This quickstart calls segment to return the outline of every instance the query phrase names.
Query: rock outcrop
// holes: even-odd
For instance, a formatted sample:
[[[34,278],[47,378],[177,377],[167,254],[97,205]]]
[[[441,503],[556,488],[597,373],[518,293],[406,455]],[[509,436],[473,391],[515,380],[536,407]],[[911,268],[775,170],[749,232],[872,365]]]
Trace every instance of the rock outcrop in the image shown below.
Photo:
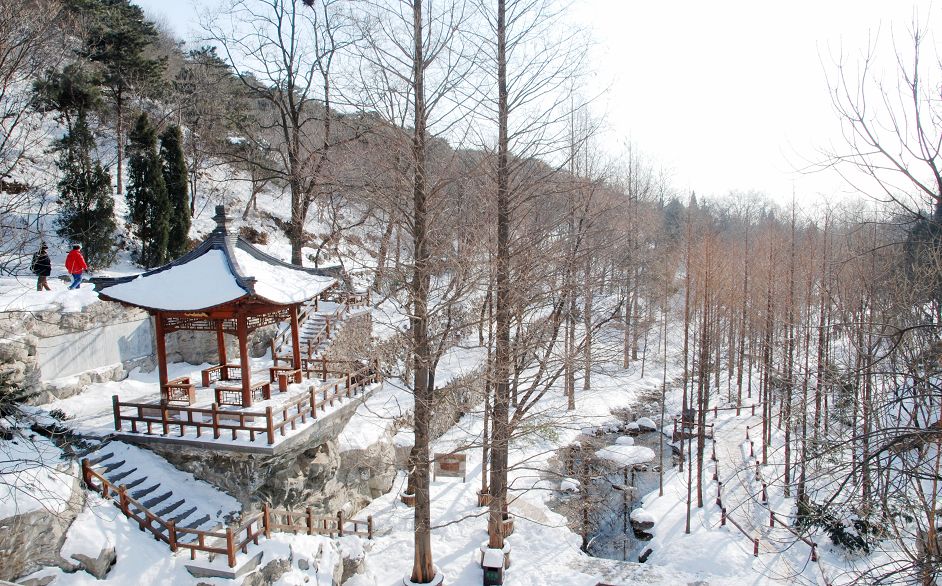
[[[68,571],[75,570],[75,564],[63,559],[59,553],[65,540],[68,529],[84,505],[84,492],[77,478],[74,482],[69,500],[59,513],[40,509],[13,516],[0,520],[0,580],[7,580],[11,581],[34,572],[45,566],[56,566]]]

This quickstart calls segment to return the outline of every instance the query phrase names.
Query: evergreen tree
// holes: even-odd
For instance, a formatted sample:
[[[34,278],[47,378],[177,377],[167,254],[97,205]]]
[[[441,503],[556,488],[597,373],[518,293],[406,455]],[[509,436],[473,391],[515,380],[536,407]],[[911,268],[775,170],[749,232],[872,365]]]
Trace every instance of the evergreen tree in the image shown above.
[[[160,159],[157,150],[157,134],[146,113],[142,113],[138,118],[136,125],[129,135],[129,168],[128,187],[126,196],[129,212],[128,219],[141,243],[141,250],[139,261],[144,267],[155,267],[168,261],[168,244],[171,216],[171,206],[163,176]]]
[[[53,146],[59,155],[57,165],[62,174],[58,185],[60,194],[57,233],[71,242],[80,243],[89,266],[102,267],[109,265],[115,258],[115,231],[114,206],[110,175],[93,155],[95,151],[95,141],[88,124],[87,114],[97,106],[98,96],[94,78],[77,64],[71,64],[61,72],[51,71],[34,84],[35,104],[40,111],[57,111],[57,117],[66,127],[66,135]]]
[[[104,267],[113,262],[115,255],[114,233],[116,228],[110,175],[92,155],[96,144],[87,123],[85,110],[79,110],[73,118],[70,131],[55,145],[60,154],[58,164],[62,177],[58,184],[60,193],[59,202],[58,234],[71,242],[81,244],[86,261],[91,267]]]
[[[179,126],[171,125],[161,135],[160,155],[162,166],[162,172],[171,208],[168,248],[168,254],[170,258],[177,258],[186,252],[189,247],[190,207],[188,188],[187,168],[183,146],[182,134]]]
[[[158,40],[158,32],[154,24],[146,19],[142,9],[126,0],[75,0],[67,5],[85,24],[85,42],[79,52],[82,57],[99,66],[99,81],[105,96],[113,107],[116,126],[117,162],[117,191],[120,196],[123,192],[123,175],[125,119],[128,100],[137,95],[155,95],[160,92],[165,62],[161,59],[154,59],[147,56],[147,49]]]

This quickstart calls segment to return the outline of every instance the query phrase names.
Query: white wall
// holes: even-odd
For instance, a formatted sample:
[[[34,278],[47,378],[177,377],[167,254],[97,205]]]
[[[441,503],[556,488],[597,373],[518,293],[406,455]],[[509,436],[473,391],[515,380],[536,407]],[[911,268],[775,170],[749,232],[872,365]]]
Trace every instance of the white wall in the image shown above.
[[[114,323],[83,331],[39,339],[37,345],[38,361],[43,381],[74,375],[86,371],[153,354],[154,350],[153,334],[150,318],[139,320]]]

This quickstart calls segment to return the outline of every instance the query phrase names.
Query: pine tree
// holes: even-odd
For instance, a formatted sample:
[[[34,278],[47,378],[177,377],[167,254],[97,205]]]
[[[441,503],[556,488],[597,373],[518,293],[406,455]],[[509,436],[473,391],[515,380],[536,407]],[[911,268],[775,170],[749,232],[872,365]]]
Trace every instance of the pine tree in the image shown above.
[[[141,243],[140,264],[146,267],[154,267],[165,263],[168,259],[168,245],[171,215],[171,206],[163,176],[160,159],[158,155],[156,130],[151,124],[146,113],[142,113],[138,118],[136,125],[129,135],[129,173],[126,197],[129,211],[128,219]]]
[[[108,266],[115,258],[115,233],[114,206],[110,175],[91,154],[95,146],[94,139],[89,129],[84,109],[74,116],[70,131],[55,145],[60,154],[58,167],[63,173],[58,185],[60,193],[59,202],[58,234],[71,242],[81,244],[86,261],[92,267]]]
[[[74,0],[66,5],[75,15],[85,23],[85,44],[79,51],[81,56],[98,66],[99,72],[98,80],[107,99],[113,107],[116,128],[117,160],[117,189],[119,196],[123,193],[123,174],[125,119],[128,101],[136,95],[155,95],[160,92],[165,62],[161,59],[154,59],[147,56],[147,50],[159,37],[155,24],[146,19],[142,9],[126,0]]]
[[[190,208],[187,167],[183,147],[182,133],[179,126],[171,125],[161,135],[160,156],[162,167],[162,172],[171,208],[168,247],[169,258],[177,258],[186,252],[189,247]]]
[[[87,121],[87,113],[97,107],[98,95],[94,78],[76,63],[66,67],[62,72],[50,71],[33,85],[37,109],[57,112],[57,119],[66,126],[66,135],[53,146],[60,156],[57,165],[62,174],[58,186],[60,191],[57,233],[71,242],[81,243],[87,263],[94,268],[108,266],[115,258],[115,232],[114,205],[110,175],[94,157],[95,141]]]

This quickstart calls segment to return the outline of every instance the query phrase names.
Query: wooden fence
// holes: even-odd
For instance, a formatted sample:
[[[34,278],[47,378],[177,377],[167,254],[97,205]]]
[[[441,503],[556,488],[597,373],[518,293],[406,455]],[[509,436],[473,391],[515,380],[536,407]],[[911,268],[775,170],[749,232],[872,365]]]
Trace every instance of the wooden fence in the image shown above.
[[[810,561],[817,565],[825,584],[830,584],[819,559],[816,543],[798,532],[787,523],[787,515],[776,514],[768,505],[768,486],[762,479],[758,461],[756,461],[756,479],[763,482],[759,500],[755,502],[760,506],[767,509],[769,513],[769,527],[773,529],[778,521],[778,526],[783,527],[796,538],[810,548]],[[716,483],[716,506],[720,509],[721,515],[720,526],[725,526],[728,522],[752,542],[754,558],[759,556],[760,538],[755,531],[751,532],[747,530],[728,514],[723,497],[724,484],[720,474],[720,467],[714,441],[711,459],[715,465],[713,479]],[[755,457],[755,445],[749,434],[749,426],[746,426],[745,440],[749,442],[750,448],[749,458]],[[734,407],[729,410],[738,408]]]
[[[323,411],[335,401],[341,401],[360,395],[366,387],[383,379],[375,363],[358,368],[352,372],[343,372],[341,378],[322,385],[311,384],[307,390],[296,398],[278,407],[266,407],[264,411],[222,410],[215,402],[209,407],[171,406],[164,403],[144,403],[120,402],[118,395],[113,395],[113,417],[116,431],[122,431],[126,422],[132,431],[154,435],[154,429],[160,430],[157,434],[167,436],[176,431],[181,438],[191,430],[198,439],[205,433],[212,434],[213,439],[220,439],[225,432],[235,441],[241,433],[248,436],[249,441],[255,441],[257,435],[264,435],[269,446],[275,444],[276,432],[285,437],[288,429],[296,429],[299,422],[304,425],[308,418],[317,419],[318,410]]]
[[[171,551],[189,550],[191,561],[199,551],[211,555],[225,555],[230,568],[235,567],[237,551],[247,553],[249,543],[258,544],[260,537],[270,538],[272,532],[301,532],[341,537],[345,535],[355,535],[372,539],[374,526],[371,515],[365,521],[345,519],[342,510],[335,516],[315,516],[311,507],[302,513],[270,508],[268,504],[264,504],[262,512],[246,516],[237,527],[227,527],[215,530],[207,530],[185,527],[177,527],[173,520],[165,520],[128,494],[125,485],[116,486],[92,468],[87,459],[82,459],[82,476],[85,486],[115,504],[125,516],[137,523],[140,530],[150,532],[155,539],[167,543]],[[272,520],[286,517],[292,521],[292,514],[296,520],[300,516],[307,530],[288,524],[276,523]],[[185,539],[189,536],[196,536],[192,539]]]

